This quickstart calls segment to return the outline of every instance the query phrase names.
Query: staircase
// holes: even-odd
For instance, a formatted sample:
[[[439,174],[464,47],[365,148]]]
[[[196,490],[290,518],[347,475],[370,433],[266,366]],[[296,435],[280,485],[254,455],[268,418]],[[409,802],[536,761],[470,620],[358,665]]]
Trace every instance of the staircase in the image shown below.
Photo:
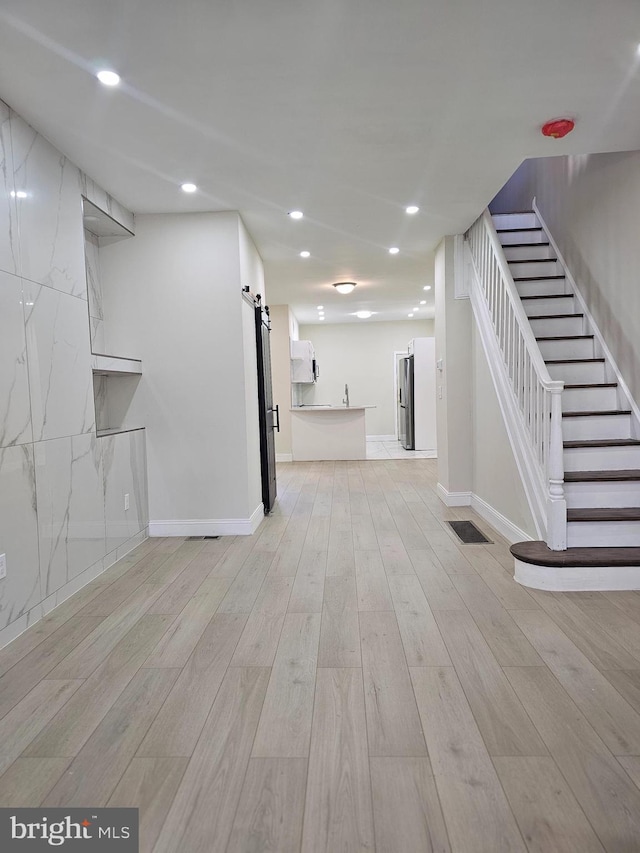
[[[538,215],[531,211],[491,215],[486,211],[466,234],[476,278],[470,294],[487,354],[494,343],[487,340],[488,322],[503,359],[499,370],[505,372],[510,388],[505,397],[505,382],[495,384],[506,417],[523,422],[531,444],[537,444],[538,478],[529,476],[529,493],[543,485],[548,507],[555,507],[555,515],[540,519],[541,498],[530,500],[545,542],[516,544],[512,550],[516,559],[516,578],[530,585],[555,589],[640,588],[640,420],[607,349]],[[559,401],[559,410],[543,403],[542,428],[531,416],[527,396],[537,398],[548,393],[553,402]],[[561,566],[555,580],[545,583],[545,570]],[[510,396],[515,396],[518,410],[515,414]],[[532,572],[532,564],[544,572],[539,576]],[[528,564],[518,578],[518,565]],[[566,505],[566,517],[561,516],[559,507]]]
[[[567,547],[607,547],[640,546],[640,441],[636,437],[640,432],[628,400],[621,389],[612,366],[596,342],[595,336],[546,234],[534,212],[494,215],[492,219],[517,290],[551,377],[564,382],[562,398],[562,427],[564,448],[565,496],[567,507]]]

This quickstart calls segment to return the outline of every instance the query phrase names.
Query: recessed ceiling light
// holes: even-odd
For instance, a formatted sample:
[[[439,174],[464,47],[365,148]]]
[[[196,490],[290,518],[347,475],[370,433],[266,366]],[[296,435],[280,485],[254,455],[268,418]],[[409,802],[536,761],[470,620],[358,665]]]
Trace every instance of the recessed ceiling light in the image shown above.
[[[373,312],[365,310],[363,310],[355,312],[355,316],[356,316],[361,319],[367,319],[371,317],[375,312]]]
[[[115,72],[108,70],[102,70],[96,73],[96,77],[103,85],[112,87],[117,86],[120,82],[120,76]]]
[[[324,315],[322,316],[321,317],[320,315],[319,320],[322,321],[325,319]]]
[[[300,252],[300,257],[305,258],[309,258],[310,256],[310,252],[306,250],[304,250]]]
[[[399,249],[398,247],[392,247],[388,249],[389,253],[393,255],[398,254],[400,250]]]
[[[324,306],[320,305],[318,307],[317,305],[317,310],[322,311],[324,308]]]
[[[302,219],[304,215],[302,211],[298,210],[293,210],[288,213],[288,214],[291,218],[297,220]]]
[[[351,293],[356,286],[356,282],[339,282],[333,284],[333,285],[339,293],[345,295]]]
[[[411,310],[414,312],[421,310],[418,308],[420,307],[415,307]]]
[[[431,290],[431,286],[429,285],[423,287],[423,290],[427,291]]]
[[[419,207],[414,205],[410,205],[405,208],[405,212],[410,215],[413,215],[419,212]]]
[[[420,305],[424,305],[426,304],[426,300],[421,300],[420,303]]]
[[[188,182],[181,185],[181,189],[186,193],[193,193],[197,190],[197,186],[192,183]]]
[[[412,318],[414,316],[413,313],[409,313],[408,316],[410,318]]]
[[[27,198],[27,192],[18,190],[19,191],[11,191],[10,195],[12,196],[10,197],[22,199]]]

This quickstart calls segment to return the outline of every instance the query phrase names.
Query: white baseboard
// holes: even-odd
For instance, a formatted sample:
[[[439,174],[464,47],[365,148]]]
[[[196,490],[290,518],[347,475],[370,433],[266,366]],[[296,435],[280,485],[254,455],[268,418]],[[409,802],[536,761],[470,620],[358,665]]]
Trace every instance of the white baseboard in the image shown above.
[[[529,541],[533,538],[523,531],[483,499],[472,492],[448,492],[441,483],[437,483],[437,493],[446,506],[453,507],[469,506],[486,521],[503,537],[511,544],[522,541]]]
[[[231,535],[251,535],[257,530],[264,516],[264,508],[261,502],[249,518],[230,519],[191,519],[169,520],[153,520],[149,522],[149,536],[154,537],[210,536]]]
[[[367,441],[378,442],[389,442],[398,440],[396,434],[388,434],[386,435],[367,435],[366,438]]]
[[[561,591],[636,590],[640,589],[640,566],[588,567],[552,567],[533,564],[515,559],[515,580],[524,586],[536,589],[552,591]]]
[[[276,463],[281,462],[292,462],[293,460],[292,453],[276,453]]]
[[[493,507],[485,501],[476,495],[472,493],[471,502],[471,508],[486,521],[511,544],[523,541],[531,541],[532,537],[519,528]]]
[[[437,492],[440,498],[442,499],[446,506],[452,507],[461,506],[470,506],[471,504],[472,492],[448,492],[441,483],[437,483]]]

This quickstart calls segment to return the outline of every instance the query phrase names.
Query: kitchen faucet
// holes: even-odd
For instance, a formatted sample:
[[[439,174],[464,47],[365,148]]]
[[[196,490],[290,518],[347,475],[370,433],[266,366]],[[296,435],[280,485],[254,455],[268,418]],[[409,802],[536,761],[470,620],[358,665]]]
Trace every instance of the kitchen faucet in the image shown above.
[[[348,386],[349,385],[345,384],[345,397],[342,402],[347,407],[349,407],[349,391]]]

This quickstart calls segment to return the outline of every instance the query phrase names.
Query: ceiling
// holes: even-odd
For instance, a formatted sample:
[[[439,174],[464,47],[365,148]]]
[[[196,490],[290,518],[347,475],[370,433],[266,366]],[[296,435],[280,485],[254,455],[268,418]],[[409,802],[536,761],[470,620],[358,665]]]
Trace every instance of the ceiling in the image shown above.
[[[433,280],[433,251],[443,235],[464,231],[525,157],[640,149],[640,4],[633,0],[357,0],[59,0],[3,0],[0,9],[0,96],[108,191],[135,213],[218,210],[239,210],[265,262],[268,303],[289,303],[302,323],[317,321],[317,304],[325,305],[326,322],[355,321],[351,312],[364,308],[377,312],[372,320],[404,319],[421,297],[429,301],[416,316],[433,316],[433,291],[422,291]],[[545,120],[567,114],[577,117],[576,130],[562,142],[543,138],[538,129]],[[105,89],[92,75],[103,66],[118,70],[123,82],[116,90]],[[339,296],[330,285],[344,279],[359,282],[351,296]],[[199,192],[187,196],[178,187],[184,181],[196,182]],[[301,208],[306,216],[296,223],[286,213]],[[421,206],[413,218],[403,210],[409,203]]]

